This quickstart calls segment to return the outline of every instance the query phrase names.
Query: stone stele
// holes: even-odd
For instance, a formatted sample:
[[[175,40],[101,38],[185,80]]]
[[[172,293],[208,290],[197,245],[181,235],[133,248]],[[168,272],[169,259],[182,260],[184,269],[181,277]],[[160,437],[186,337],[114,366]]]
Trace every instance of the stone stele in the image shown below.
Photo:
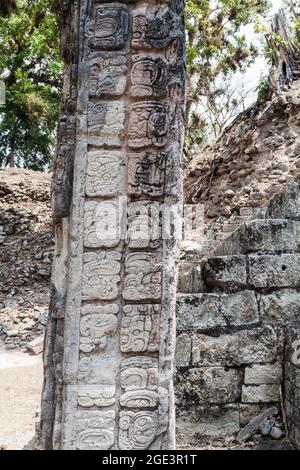
[[[50,315],[44,349],[44,382],[39,435],[41,449],[76,450],[115,450],[175,449],[173,385],[172,381],[175,327],[176,268],[180,227],[179,219],[173,218],[173,230],[164,230],[164,210],[180,213],[182,201],[181,158],[184,123],[185,91],[184,0],[139,1],[61,0],[62,54],[65,65],[61,117],[58,128],[58,141],[52,185],[52,205],[56,244],[56,251],[52,274]],[[153,221],[150,216],[152,208],[159,216]]]

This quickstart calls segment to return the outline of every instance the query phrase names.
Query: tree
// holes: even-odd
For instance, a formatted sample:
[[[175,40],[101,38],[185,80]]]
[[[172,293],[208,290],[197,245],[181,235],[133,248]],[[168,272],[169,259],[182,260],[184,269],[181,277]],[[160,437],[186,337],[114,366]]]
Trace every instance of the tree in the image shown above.
[[[215,108],[219,106],[218,101],[224,89],[223,82],[236,72],[245,70],[254,60],[258,53],[257,48],[247,42],[245,35],[241,32],[242,27],[255,22],[268,11],[269,4],[268,0],[220,0],[187,0],[186,11],[187,49],[188,83],[187,112],[187,141],[192,142],[189,136],[195,134],[195,125],[205,129],[206,118],[201,117],[197,109],[202,102],[202,110],[211,106]],[[198,115],[198,119],[194,118]]]
[[[17,6],[16,4],[16,0],[0,0],[0,14],[3,16],[9,16],[11,15],[13,11],[15,11]]]
[[[50,165],[55,143],[55,131],[59,113],[62,65],[59,48],[59,35],[57,17],[53,9],[54,2],[47,0],[37,0],[33,2],[29,0],[10,1],[0,2],[0,79],[4,80],[6,87],[6,104],[0,107],[0,166],[21,166],[37,170],[45,169]]]

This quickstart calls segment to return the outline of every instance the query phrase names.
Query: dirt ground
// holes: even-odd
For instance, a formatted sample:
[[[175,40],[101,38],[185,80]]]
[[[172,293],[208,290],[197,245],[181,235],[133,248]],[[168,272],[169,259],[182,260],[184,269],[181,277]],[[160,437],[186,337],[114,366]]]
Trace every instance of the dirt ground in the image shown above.
[[[39,409],[42,384],[42,355],[32,356],[27,353],[19,351],[6,351],[0,348],[0,448],[8,450],[21,450],[26,446],[34,436],[35,424],[35,413]]]

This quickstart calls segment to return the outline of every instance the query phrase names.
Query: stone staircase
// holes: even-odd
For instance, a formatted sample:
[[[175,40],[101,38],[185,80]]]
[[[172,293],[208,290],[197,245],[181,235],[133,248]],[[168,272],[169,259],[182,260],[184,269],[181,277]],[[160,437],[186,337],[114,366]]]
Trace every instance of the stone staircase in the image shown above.
[[[195,252],[189,254],[181,265],[178,287],[177,308],[177,350],[176,354],[177,376],[176,388],[177,400],[177,431],[179,438],[193,445],[234,438],[241,428],[262,410],[273,405],[282,408],[286,431],[294,445],[300,447],[300,246],[300,176],[290,182],[263,207],[255,212],[251,219],[246,221],[205,258]],[[280,418],[273,424],[280,426]]]

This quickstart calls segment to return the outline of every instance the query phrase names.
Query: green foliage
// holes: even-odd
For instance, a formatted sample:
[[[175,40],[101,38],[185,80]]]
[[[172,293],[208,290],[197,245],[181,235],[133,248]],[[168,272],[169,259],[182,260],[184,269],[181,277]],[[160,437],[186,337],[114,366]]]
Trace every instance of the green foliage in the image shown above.
[[[17,0],[16,7],[7,15],[0,15],[0,77],[6,84],[6,104],[0,107],[0,167],[9,164],[39,170],[49,167],[55,143],[55,130],[59,115],[59,109],[62,65],[59,48],[59,34],[57,20],[48,0]]]
[[[297,19],[295,22],[294,26],[295,32],[295,36],[297,44],[300,45],[300,19]]]
[[[258,103],[265,103],[268,98],[268,97],[270,90],[270,80],[269,76],[262,76],[260,79],[260,80],[257,87],[257,99]]]
[[[187,0],[186,9],[187,53],[187,62],[189,81],[187,108],[187,134],[189,133],[191,121],[190,117],[204,97],[209,96],[210,101],[214,99],[214,92],[219,88],[215,85],[237,71],[244,72],[257,56],[258,51],[252,44],[248,44],[245,36],[241,31],[242,27],[251,23],[255,24],[268,10],[269,6],[268,0],[223,0]]]

